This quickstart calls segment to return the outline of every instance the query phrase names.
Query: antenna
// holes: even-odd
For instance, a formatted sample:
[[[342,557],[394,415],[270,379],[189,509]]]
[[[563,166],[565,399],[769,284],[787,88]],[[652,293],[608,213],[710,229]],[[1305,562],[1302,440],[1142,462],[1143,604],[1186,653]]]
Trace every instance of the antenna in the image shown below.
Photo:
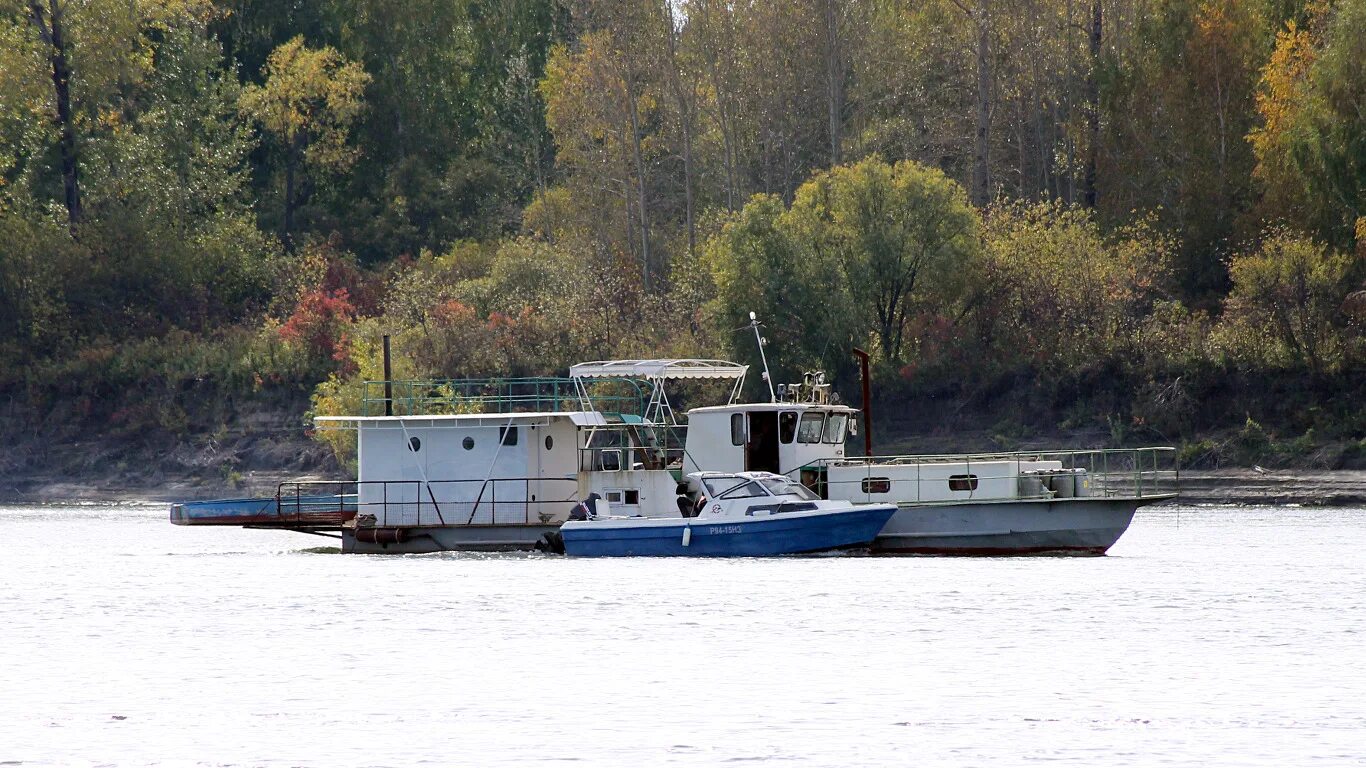
[[[761,337],[759,330],[761,324],[757,320],[755,312],[749,312],[750,326],[753,329],[764,369],[763,374],[763,379],[767,385],[770,393],[770,402],[777,402],[764,350],[765,339]]]

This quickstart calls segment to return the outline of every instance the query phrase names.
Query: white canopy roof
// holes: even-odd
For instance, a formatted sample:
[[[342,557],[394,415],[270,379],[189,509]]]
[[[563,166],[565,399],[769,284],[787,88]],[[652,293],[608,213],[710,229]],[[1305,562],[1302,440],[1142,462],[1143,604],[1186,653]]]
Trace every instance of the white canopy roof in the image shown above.
[[[633,378],[656,379],[739,379],[745,376],[748,366],[721,360],[677,359],[655,359],[651,360],[624,360],[585,362],[571,366],[569,375],[574,378]]]

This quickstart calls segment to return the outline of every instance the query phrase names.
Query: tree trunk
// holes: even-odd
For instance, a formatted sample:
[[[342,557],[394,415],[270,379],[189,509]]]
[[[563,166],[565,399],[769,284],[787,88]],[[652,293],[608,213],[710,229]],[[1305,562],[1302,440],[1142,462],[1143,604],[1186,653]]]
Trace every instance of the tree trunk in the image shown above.
[[[296,174],[297,156],[296,147],[298,143],[297,138],[287,149],[285,176],[284,207],[282,229],[282,241],[286,251],[293,252],[293,247],[292,237],[296,190]]]
[[[693,176],[693,151],[691,130],[692,120],[691,100],[685,92],[681,71],[677,60],[678,32],[675,26],[671,0],[664,0],[663,4],[668,30],[668,76],[674,91],[678,109],[683,143],[685,215],[689,257],[695,256],[696,246],[696,233],[694,209]]]
[[[972,180],[972,197],[974,205],[985,206],[989,201],[989,167],[991,100],[991,81],[989,0],[979,0],[973,18],[977,27],[977,103],[974,145],[974,162]]]
[[[59,132],[59,151],[69,228],[73,235],[81,216],[81,204],[79,184],[78,157],[70,90],[71,68],[67,57],[69,44],[66,38],[64,23],[65,8],[60,0],[49,0],[47,10],[36,0],[32,0],[28,5],[30,19],[37,29],[41,39],[48,46]]]
[[[642,265],[642,289],[649,290],[651,286],[651,260],[649,246],[649,227],[646,203],[646,181],[642,149],[642,141],[638,108],[638,97],[633,73],[628,71],[625,78],[629,117],[631,129],[632,149],[635,168],[637,205],[638,209],[640,246]]]
[[[1087,146],[1083,188],[1083,203],[1086,208],[1093,209],[1097,206],[1097,159],[1100,137],[1100,120],[1099,87],[1097,74],[1100,62],[1103,29],[1101,0],[1092,0],[1092,14],[1089,37],[1090,65],[1086,82],[1086,92]]]
[[[825,34],[825,49],[827,84],[826,94],[829,138],[830,144],[830,163],[832,167],[840,164],[842,152],[842,129],[844,86],[844,68],[839,33],[838,0],[822,0]]]

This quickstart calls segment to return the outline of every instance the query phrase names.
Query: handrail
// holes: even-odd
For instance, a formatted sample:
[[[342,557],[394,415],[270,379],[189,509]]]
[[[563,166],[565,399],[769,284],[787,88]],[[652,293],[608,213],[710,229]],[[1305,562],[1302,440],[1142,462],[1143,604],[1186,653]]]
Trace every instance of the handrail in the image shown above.
[[[1020,482],[1027,477],[1051,478],[1061,473],[1074,473],[1087,481],[1085,497],[1165,498],[1175,494],[1180,484],[1176,448],[1163,446],[1119,449],[1060,450],[969,454],[945,454],[823,458],[792,470],[788,474],[814,469],[826,469],[821,482],[836,486],[859,484],[859,492],[844,492],[838,497],[854,500],[856,496],[883,496],[868,492],[872,481],[887,481],[890,487],[897,483],[914,483],[914,495],[894,494],[906,501],[972,501],[1038,498],[1023,493]],[[923,490],[928,483],[941,484],[950,479],[937,473],[932,477],[924,477],[925,469],[956,464],[974,481],[966,497],[936,498],[926,499]],[[864,470],[851,479],[830,479],[829,469],[860,468]],[[896,468],[913,468],[915,477],[894,477]],[[1007,464],[999,473],[988,468],[991,464]],[[991,487],[1009,490],[989,496]],[[1004,486],[988,481],[1007,481],[1010,485]],[[1055,491],[1047,491],[1042,495],[1050,498]],[[1035,464],[1057,465],[1040,467]]]
[[[632,446],[604,446],[579,449],[579,471],[617,471],[674,469],[681,468],[685,457],[685,448],[671,448]],[[615,466],[607,460],[606,455],[617,454]]]
[[[531,377],[500,379],[442,379],[365,381],[362,386],[362,416],[385,415],[385,404],[390,401],[393,415],[434,415],[474,413],[555,412],[582,410],[585,404],[574,379],[559,377]],[[621,379],[610,384],[628,388],[624,394],[592,394],[590,404],[595,410],[643,415],[654,385],[645,380]]]
[[[578,482],[575,478],[516,477],[481,479],[444,480],[292,481],[278,484],[276,496],[277,512],[283,522],[307,523],[309,515],[320,515],[319,509],[309,505],[308,498],[322,498],[317,489],[348,487],[354,490],[345,495],[351,499],[356,515],[374,515],[374,525],[385,527],[392,525],[418,526],[427,525],[454,526],[478,524],[473,521],[481,510],[488,510],[490,524],[532,524],[532,507],[577,503]],[[480,485],[479,495],[472,499],[456,498],[438,492],[444,487],[472,486]],[[514,491],[511,499],[498,500],[499,485],[508,486],[521,491],[520,495]],[[500,516],[500,511],[509,508],[521,511],[520,517],[516,514]],[[332,506],[327,506],[327,514],[336,513]],[[486,489],[491,499],[482,498]],[[551,498],[537,498],[550,492]],[[362,499],[374,495],[379,499]],[[403,492],[390,493],[391,488]]]

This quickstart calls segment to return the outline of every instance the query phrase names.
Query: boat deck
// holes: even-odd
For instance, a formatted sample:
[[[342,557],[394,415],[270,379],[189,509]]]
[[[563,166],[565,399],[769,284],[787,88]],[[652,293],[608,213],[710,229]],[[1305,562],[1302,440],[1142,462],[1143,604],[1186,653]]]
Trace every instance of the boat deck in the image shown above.
[[[322,495],[228,499],[175,503],[170,508],[170,520],[173,524],[191,526],[232,526],[314,531],[325,530],[339,530],[344,523],[355,518],[357,511],[356,494],[324,494]]]

